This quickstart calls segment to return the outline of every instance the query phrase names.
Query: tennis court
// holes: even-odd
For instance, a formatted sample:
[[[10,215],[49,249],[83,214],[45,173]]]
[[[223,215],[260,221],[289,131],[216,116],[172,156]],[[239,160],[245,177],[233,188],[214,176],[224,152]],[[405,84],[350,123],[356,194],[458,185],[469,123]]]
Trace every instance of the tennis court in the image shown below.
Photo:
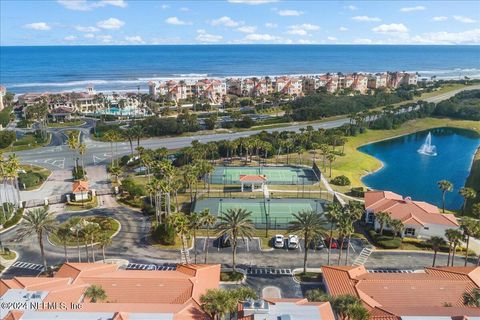
[[[312,169],[308,168],[288,166],[276,167],[230,167],[220,166],[215,168],[215,170],[210,178],[210,183],[215,184],[236,184],[240,183],[239,179],[241,175],[265,175],[267,178],[267,183],[271,185],[300,185],[305,184],[310,185],[318,182],[318,178]]]
[[[276,228],[281,228],[286,227],[293,218],[293,214],[302,211],[314,211],[323,215],[325,202],[326,201],[318,199],[253,199],[231,198],[207,198],[196,201],[194,211],[199,212],[206,208],[210,209],[211,213],[218,216],[230,209],[239,208],[252,212],[251,218],[257,226],[264,225],[268,215],[268,221],[269,225],[276,226]]]

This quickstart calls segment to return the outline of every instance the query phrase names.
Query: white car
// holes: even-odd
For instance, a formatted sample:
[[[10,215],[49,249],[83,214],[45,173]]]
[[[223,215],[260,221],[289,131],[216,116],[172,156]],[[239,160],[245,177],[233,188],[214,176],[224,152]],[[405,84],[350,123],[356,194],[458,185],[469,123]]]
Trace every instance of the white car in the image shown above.
[[[274,241],[274,247],[277,248],[283,248],[284,246],[284,236],[279,234],[277,234],[276,236],[275,234]]]
[[[297,235],[289,235],[288,238],[288,248],[291,249],[297,249],[299,246],[299,239]]]

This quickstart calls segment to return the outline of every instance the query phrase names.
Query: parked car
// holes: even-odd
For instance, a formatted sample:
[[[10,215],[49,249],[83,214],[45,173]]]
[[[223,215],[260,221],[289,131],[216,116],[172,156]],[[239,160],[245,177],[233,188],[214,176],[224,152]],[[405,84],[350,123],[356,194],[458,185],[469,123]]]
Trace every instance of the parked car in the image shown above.
[[[224,234],[217,239],[218,243],[218,246],[223,248],[224,247],[230,247],[231,245],[230,241],[229,236],[228,234]]]
[[[326,238],[325,240],[325,244],[327,248],[330,248],[330,241],[331,243],[331,248],[334,249],[338,249],[338,244],[337,240],[333,239],[335,238],[329,239],[331,238]]]
[[[297,249],[299,246],[299,239],[297,235],[289,235],[288,238],[288,248],[291,249]]]
[[[276,234],[274,238],[274,247],[277,248],[283,248],[285,244],[285,239],[283,235],[279,234]]]
[[[319,238],[311,241],[310,243],[310,247],[311,249],[320,250],[324,248],[325,248],[325,243],[324,238],[320,236]]]

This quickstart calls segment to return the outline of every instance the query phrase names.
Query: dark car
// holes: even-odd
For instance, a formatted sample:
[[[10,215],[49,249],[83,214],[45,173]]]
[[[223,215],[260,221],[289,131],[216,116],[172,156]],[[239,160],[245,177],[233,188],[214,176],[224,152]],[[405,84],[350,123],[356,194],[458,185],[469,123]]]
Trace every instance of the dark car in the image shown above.
[[[337,240],[333,238],[332,239],[328,238],[325,239],[325,244],[327,248],[338,249],[339,246]],[[331,246],[330,244],[331,241]]]
[[[319,250],[320,250],[326,247],[323,237],[318,238],[320,239],[312,240],[310,243],[310,249]]]
[[[231,245],[230,239],[228,234],[224,234],[217,239],[219,247],[223,247],[222,248],[226,247],[230,247]]]

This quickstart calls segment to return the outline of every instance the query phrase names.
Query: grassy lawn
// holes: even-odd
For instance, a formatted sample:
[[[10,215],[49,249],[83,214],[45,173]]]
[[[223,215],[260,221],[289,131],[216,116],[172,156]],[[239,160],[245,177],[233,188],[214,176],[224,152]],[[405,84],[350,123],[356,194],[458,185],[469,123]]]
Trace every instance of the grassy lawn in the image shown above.
[[[65,211],[80,211],[92,209],[98,206],[98,201],[97,197],[94,197],[93,200],[82,204],[80,203],[76,204],[72,204],[70,203],[66,205]]]
[[[74,126],[79,126],[85,124],[85,121],[81,120],[72,120],[74,121],[58,122],[54,122],[48,123],[48,127],[53,128],[60,128]]]
[[[27,174],[30,173],[36,174],[45,179],[40,179],[37,184],[28,186],[24,189],[23,189],[23,185],[19,187],[23,190],[30,191],[33,190],[37,189],[43,185],[43,184],[46,180],[51,174],[51,170],[39,166],[33,165],[22,165],[21,168],[27,172]]]
[[[343,175],[347,176],[351,182],[351,186],[346,187],[332,186],[335,190],[342,192],[348,190],[352,187],[356,187],[361,186],[365,187],[361,181],[361,177],[365,175],[381,168],[382,164],[378,159],[358,151],[357,148],[365,144],[419,131],[437,127],[453,127],[470,129],[480,133],[480,122],[472,121],[432,118],[424,118],[410,121],[402,125],[400,128],[392,130],[369,130],[365,133],[354,137],[349,137],[345,147],[345,155],[338,157],[332,166],[332,177]],[[327,178],[330,179],[327,171]]]
[[[300,273],[298,273],[294,274],[294,276],[297,281],[304,282],[321,282],[323,277],[322,274],[323,273],[311,272],[305,272],[307,273],[302,272]]]
[[[50,143],[51,139],[51,134],[48,134],[48,137],[46,142],[42,143],[37,143],[34,136],[30,134],[24,136],[16,141],[10,146],[6,148],[0,149],[0,151],[9,152],[15,152],[33,149],[39,147],[47,146]]]
[[[87,221],[91,221],[94,219],[99,219],[104,220],[109,222],[104,225],[100,224],[102,231],[100,232],[106,232],[111,238],[120,228],[120,224],[117,220],[110,217],[90,216],[85,218]],[[59,246],[63,246],[63,244],[54,233],[49,235],[49,240],[55,245]],[[73,234],[67,241],[67,246],[76,246],[77,244],[76,238]],[[65,226],[69,221],[64,223],[59,227]],[[83,243],[82,239],[80,239],[81,246]]]
[[[12,260],[16,258],[16,253],[12,251],[5,251],[5,253],[1,254],[0,253],[0,257],[6,260]]]

